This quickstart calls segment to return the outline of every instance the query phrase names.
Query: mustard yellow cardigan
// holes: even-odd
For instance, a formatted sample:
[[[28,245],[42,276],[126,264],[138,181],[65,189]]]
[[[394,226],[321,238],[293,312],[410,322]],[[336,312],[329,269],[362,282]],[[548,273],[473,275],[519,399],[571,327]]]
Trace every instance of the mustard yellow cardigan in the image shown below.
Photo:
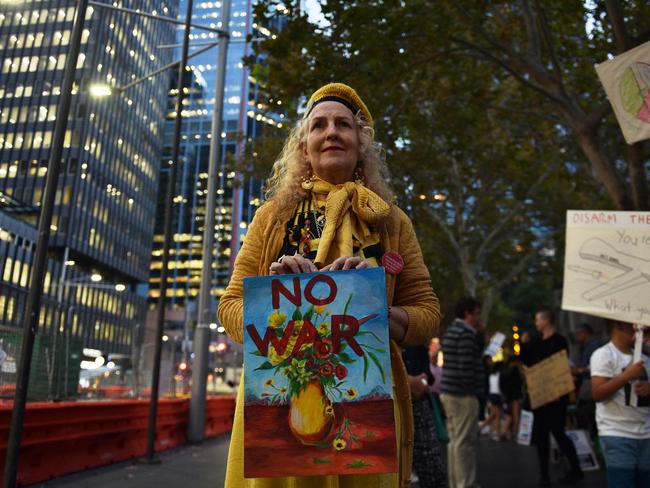
[[[393,204],[389,217],[378,228],[384,253],[391,250],[398,252],[404,260],[404,270],[398,275],[386,274],[387,298],[388,306],[400,306],[408,313],[409,325],[402,346],[425,345],[437,334],[440,320],[440,312],[438,300],[431,287],[429,275],[411,222],[404,212]],[[264,276],[269,274],[269,267],[277,258],[282,247],[286,230],[286,222],[280,222],[277,216],[276,205],[272,199],[257,210],[236,260],[232,276],[226,291],[220,300],[218,311],[219,320],[234,341],[243,343],[243,277]],[[253,480],[243,480],[243,385],[240,385],[226,476],[226,488],[254,487],[265,488],[296,488],[300,487],[347,488],[367,486],[367,482],[355,483],[352,478],[364,479],[363,476],[345,476],[346,482],[322,485],[314,478],[290,478],[291,482],[283,483],[284,478],[274,479],[264,478],[265,482],[256,484]],[[405,367],[402,360],[400,347],[391,340],[391,361],[393,378],[399,448],[399,488],[408,488],[411,471],[413,442],[413,421],[410,394]]]

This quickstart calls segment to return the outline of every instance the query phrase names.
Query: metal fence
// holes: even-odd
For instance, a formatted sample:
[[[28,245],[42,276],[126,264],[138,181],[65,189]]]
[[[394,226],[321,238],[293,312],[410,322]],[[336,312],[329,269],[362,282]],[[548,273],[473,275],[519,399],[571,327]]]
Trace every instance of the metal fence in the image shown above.
[[[84,347],[81,339],[62,332],[57,334],[37,333],[33,350],[28,391],[28,401],[55,401],[113,399],[146,399],[150,398],[154,349],[154,343],[147,343],[134,346],[131,354],[112,354]],[[189,396],[194,372],[193,363],[194,356],[190,341],[182,341],[166,335],[162,346],[160,384],[160,397],[180,398]],[[207,395],[234,394],[241,378],[241,347],[221,337],[220,342],[213,342],[210,346],[209,370],[207,374]],[[15,394],[16,376],[22,344],[22,332],[14,327],[0,327],[0,400],[11,400]]]

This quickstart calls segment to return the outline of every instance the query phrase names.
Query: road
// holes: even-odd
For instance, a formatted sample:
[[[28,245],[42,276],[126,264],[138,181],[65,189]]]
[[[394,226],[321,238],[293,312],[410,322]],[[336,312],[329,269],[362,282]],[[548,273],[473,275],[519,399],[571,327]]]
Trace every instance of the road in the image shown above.
[[[158,456],[160,463],[152,465],[124,462],[59,478],[31,486],[47,488],[111,488],[118,486],[125,488],[176,488],[186,486],[194,488],[216,488],[223,487],[229,437],[226,435],[209,440],[200,445],[185,446],[164,452]],[[534,447],[519,446],[510,442],[497,442],[484,437],[480,441],[479,460],[479,481],[482,488],[537,488],[539,479],[538,470]],[[598,471],[587,472],[584,480],[577,486],[583,488],[607,488],[605,473],[602,469]],[[563,473],[563,466],[556,462],[552,467],[551,477],[556,481]]]

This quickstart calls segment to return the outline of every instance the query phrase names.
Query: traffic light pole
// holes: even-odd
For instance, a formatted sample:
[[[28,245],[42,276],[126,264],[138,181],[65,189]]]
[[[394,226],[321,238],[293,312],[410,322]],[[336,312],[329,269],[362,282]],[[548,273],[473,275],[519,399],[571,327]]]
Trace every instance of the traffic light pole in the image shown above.
[[[213,112],[207,186],[208,190],[206,205],[203,239],[202,258],[202,271],[198,310],[198,318],[194,336],[194,346],[195,358],[193,372],[188,431],[189,442],[200,442],[204,439],[206,392],[210,335],[209,325],[214,312],[211,298],[213,253],[214,249],[216,188],[218,183],[217,177],[221,161],[222,149],[219,143],[221,139],[223,112],[223,103],[229,39],[229,25],[231,0],[224,0],[222,4],[221,17],[224,33],[220,33],[220,42],[218,48],[217,73],[215,95],[215,104]]]

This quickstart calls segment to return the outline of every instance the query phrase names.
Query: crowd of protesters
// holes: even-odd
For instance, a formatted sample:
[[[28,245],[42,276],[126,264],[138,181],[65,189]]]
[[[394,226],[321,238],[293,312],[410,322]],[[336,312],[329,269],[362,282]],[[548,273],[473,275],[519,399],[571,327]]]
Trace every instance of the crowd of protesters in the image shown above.
[[[465,488],[480,486],[477,469],[479,438],[482,433],[499,442],[517,441],[522,409],[531,410],[526,388],[524,370],[561,351],[567,352],[575,385],[573,392],[532,410],[533,418],[532,441],[537,452],[540,486],[550,486],[555,481],[564,485],[577,485],[584,477],[574,443],[566,432],[567,426],[584,431],[607,468],[608,486],[616,488],[650,487],[650,360],[645,354],[640,362],[632,363],[635,330],[632,324],[608,321],[609,342],[588,323],[580,323],[572,339],[557,333],[553,312],[544,308],[534,315],[535,331],[521,331],[519,354],[505,344],[496,360],[484,353],[487,336],[481,320],[481,302],[472,298],[459,300],[454,319],[447,327],[439,340],[435,338],[429,350],[429,364],[427,369],[424,349],[418,351],[417,369],[406,357],[415,355],[413,351],[405,352],[405,362],[411,376],[416,428],[424,427],[430,435],[416,434],[413,469],[421,488],[436,487]],[[549,474],[551,435],[567,464],[565,476],[553,481]],[[444,463],[443,451],[445,442],[447,455]],[[569,339],[575,345],[570,352]]]

